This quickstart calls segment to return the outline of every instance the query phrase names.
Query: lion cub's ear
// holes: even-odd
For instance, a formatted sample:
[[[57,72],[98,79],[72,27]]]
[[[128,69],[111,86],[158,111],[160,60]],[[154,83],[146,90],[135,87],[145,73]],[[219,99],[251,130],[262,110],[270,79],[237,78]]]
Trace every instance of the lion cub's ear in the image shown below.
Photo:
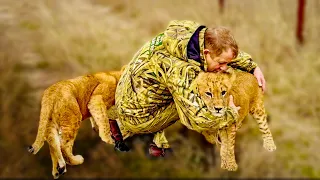
[[[120,71],[123,72],[127,66],[128,65],[124,65],[121,69]]]
[[[229,67],[224,71],[229,74],[233,74],[235,70],[233,68]]]
[[[225,71],[228,75],[231,83],[233,83],[236,78],[236,73],[234,69],[230,67]]]
[[[207,81],[208,78],[210,73],[208,72],[200,71],[202,72],[199,72],[198,76],[196,76],[195,80],[197,84],[199,84]]]
[[[199,86],[201,86],[203,84],[204,80],[206,77],[207,76],[205,72],[202,71],[200,72],[199,73],[194,80],[194,84],[193,82],[190,88],[190,89],[194,89],[194,90],[198,91]]]
[[[205,75],[205,72],[201,71],[200,73],[199,71],[198,77],[197,75],[196,79],[203,79]]]

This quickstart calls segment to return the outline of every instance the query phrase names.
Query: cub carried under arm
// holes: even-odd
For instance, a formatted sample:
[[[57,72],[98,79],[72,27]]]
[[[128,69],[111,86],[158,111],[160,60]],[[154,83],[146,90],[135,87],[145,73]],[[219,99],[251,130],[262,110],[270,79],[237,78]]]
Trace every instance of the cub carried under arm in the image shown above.
[[[264,148],[269,151],[273,151],[276,149],[271,132],[268,126],[263,97],[263,93],[256,79],[252,74],[245,72],[234,70],[230,68],[227,72],[211,73],[200,73],[197,78],[197,82],[200,94],[207,107],[212,113],[215,116],[221,117],[226,113],[225,109],[229,104],[229,96],[232,95],[236,106],[240,106],[239,112],[239,117],[235,123],[226,128],[219,130],[219,136],[222,143],[220,152],[221,156],[221,168],[234,171],[238,168],[234,156],[235,132],[240,128],[245,117],[250,113],[257,122],[260,130],[262,132],[263,144]],[[211,132],[207,131],[202,133],[208,141],[212,143],[215,143],[217,132]]]
[[[73,165],[77,165],[82,164],[84,160],[81,155],[73,155],[72,148],[82,120],[90,117],[91,124],[94,130],[98,131],[99,135],[104,142],[113,144],[114,143],[110,135],[110,128],[106,110],[115,104],[115,95],[116,87],[122,71],[111,71],[109,72],[102,72],[90,75],[82,76],[72,79],[61,81],[54,84],[49,87],[44,91],[41,103],[40,119],[37,136],[35,142],[27,149],[31,153],[36,154],[44,144],[44,140],[48,142],[53,165],[52,174],[55,179],[60,175],[66,172],[66,163]]]

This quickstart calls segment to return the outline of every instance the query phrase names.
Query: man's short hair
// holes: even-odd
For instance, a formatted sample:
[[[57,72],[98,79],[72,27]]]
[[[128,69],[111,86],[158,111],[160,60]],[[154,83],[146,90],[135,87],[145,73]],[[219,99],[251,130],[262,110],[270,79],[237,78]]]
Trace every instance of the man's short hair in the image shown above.
[[[238,47],[237,43],[234,38],[230,30],[224,27],[219,26],[219,27],[212,28],[208,28],[205,32],[205,36],[204,45],[205,49],[209,49],[211,57],[215,57],[220,55],[221,53],[229,48],[231,48],[232,52],[233,52],[234,58],[237,57],[238,53]]]

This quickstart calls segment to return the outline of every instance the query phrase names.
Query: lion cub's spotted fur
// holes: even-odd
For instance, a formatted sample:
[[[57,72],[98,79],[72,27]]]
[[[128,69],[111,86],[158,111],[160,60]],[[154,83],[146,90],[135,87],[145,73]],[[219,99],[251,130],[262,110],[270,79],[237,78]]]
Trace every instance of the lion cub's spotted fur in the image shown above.
[[[267,123],[267,116],[265,110],[263,98],[263,93],[255,77],[250,73],[228,69],[228,72],[210,73],[201,72],[197,78],[197,83],[201,97],[210,111],[216,116],[224,115],[225,109],[228,105],[230,95],[232,95],[236,106],[240,106],[239,112],[239,119],[237,119],[235,123],[224,129],[219,130],[218,134],[221,140],[221,147],[220,151],[221,159],[221,168],[233,171],[237,170],[237,166],[234,153],[235,135],[236,131],[241,127],[242,122],[246,116],[250,113],[258,123],[260,131],[262,132],[263,144],[264,148],[269,151],[273,151],[277,148],[274,143],[273,138]],[[210,143],[215,143],[216,132],[203,132],[203,134]]]
[[[32,146],[29,147],[29,152],[35,154],[40,150],[44,143],[44,140],[48,142],[53,165],[52,174],[55,179],[66,172],[66,163],[73,165],[78,165],[83,163],[84,159],[81,155],[73,155],[72,148],[79,128],[82,121],[83,120],[90,117],[90,119],[93,129],[96,130],[103,141],[113,144],[110,134],[109,123],[106,110],[115,104],[115,95],[116,87],[122,71],[111,71],[109,72],[103,72],[90,75],[82,76],[72,79],[61,81],[54,84],[45,90],[42,98],[41,107],[40,120],[36,139]]]

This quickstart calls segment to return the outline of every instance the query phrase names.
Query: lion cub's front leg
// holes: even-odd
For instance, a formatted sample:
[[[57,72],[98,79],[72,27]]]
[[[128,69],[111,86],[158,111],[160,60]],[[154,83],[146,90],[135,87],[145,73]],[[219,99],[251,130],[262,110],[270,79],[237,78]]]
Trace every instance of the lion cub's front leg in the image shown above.
[[[252,114],[252,115],[257,122],[259,127],[259,129],[262,134],[263,142],[263,146],[266,150],[271,151],[272,151],[276,150],[276,146],[273,139],[272,134],[268,126],[267,119],[267,114],[266,114],[264,105],[262,100],[261,99],[263,98],[259,98],[255,103],[253,107],[250,110],[250,114]]]
[[[91,124],[92,128],[95,132],[99,133],[99,128],[93,117],[88,118],[90,119]]]
[[[201,132],[209,143],[214,144],[217,142],[217,134],[219,135],[221,142],[220,152],[221,160],[221,167],[222,169],[226,169],[230,171],[236,171],[238,167],[236,163],[234,151],[235,138],[236,130],[236,125],[234,124],[229,127],[223,129],[219,131],[219,133],[216,131],[207,131]]]
[[[236,132],[236,126],[237,125],[233,124],[232,125],[226,128],[219,131],[219,135],[221,139],[221,147],[220,151],[221,161],[221,168],[224,169],[231,171],[236,171],[238,167],[238,166],[235,159],[234,148]]]
[[[88,104],[88,108],[93,118],[94,119],[89,119],[94,121],[98,127],[98,132],[101,139],[105,142],[109,144],[114,144],[114,143],[111,137],[110,130],[109,120],[107,115],[107,111],[105,103],[104,103],[102,95],[95,95],[93,96],[92,96]],[[95,126],[95,124],[92,125]]]

